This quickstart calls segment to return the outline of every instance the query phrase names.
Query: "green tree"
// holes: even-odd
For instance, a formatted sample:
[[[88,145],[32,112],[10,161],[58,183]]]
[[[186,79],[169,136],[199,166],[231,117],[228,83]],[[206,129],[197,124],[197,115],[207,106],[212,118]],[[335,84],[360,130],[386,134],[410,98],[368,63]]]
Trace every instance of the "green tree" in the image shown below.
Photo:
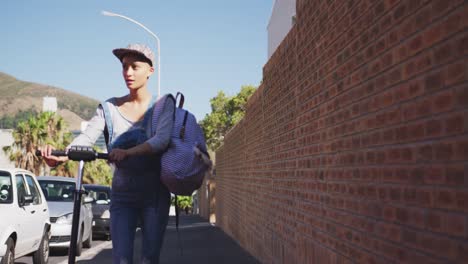
[[[193,209],[193,197],[191,196],[179,196],[178,194],[177,198],[177,202],[179,209],[185,211],[186,214]],[[175,206],[175,196],[171,197],[171,205]]]
[[[66,129],[64,119],[52,112],[43,112],[27,118],[27,120],[19,122],[12,134],[14,139],[12,146],[4,147],[4,152],[9,156],[10,160],[15,162],[15,166],[29,170],[37,174],[42,174],[45,170],[47,166],[44,161],[36,156],[35,152],[40,145],[47,144],[51,144],[57,147],[67,143],[71,138],[70,132],[66,133]]]
[[[222,144],[225,134],[245,116],[245,107],[246,103],[252,94],[256,91],[256,87],[248,85],[249,86],[242,86],[240,91],[237,95],[230,97],[226,96],[223,91],[219,91],[216,97],[210,99],[211,109],[212,109],[211,113],[206,115],[204,119],[200,121],[200,124],[203,129],[209,150],[215,150]]]
[[[31,117],[36,115],[39,113],[33,108],[29,108],[31,109],[24,110],[20,110],[13,116],[5,115],[0,118],[0,128],[9,129],[13,129],[17,127],[18,123],[27,120]]]
[[[97,160],[90,162],[85,163],[83,175],[83,182],[85,183],[105,185],[110,185],[112,180],[112,173],[111,168],[107,162],[107,161],[101,159],[97,159]],[[97,149],[98,152],[101,152],[101,149]]]
[[[39,146],[49,144],[53,146],[57,149],[63,150],[70,144],[73,138],[72,134],[67,128],[65,120],[54,112],[44,112],[40,113],[31,114],[27,120],[19,122],[16,128],[13,132],[14,141],[12,145],[3,148],[4,152],[8,155],[10,160],[15,162],[15,166],[29,170],[33,172],[37,175],[54,175],[70,177],[76,177],[79,164],[75,161],[68,161],[61,164],[54,168],[49,168],[45,163],[42,158],[36,156],[35,152]],[[111,181],[111,170],[106,161],[100,160],[87,163],[85,165],[83,178],[85,183],[94,183],[98,184],[109,185]]]

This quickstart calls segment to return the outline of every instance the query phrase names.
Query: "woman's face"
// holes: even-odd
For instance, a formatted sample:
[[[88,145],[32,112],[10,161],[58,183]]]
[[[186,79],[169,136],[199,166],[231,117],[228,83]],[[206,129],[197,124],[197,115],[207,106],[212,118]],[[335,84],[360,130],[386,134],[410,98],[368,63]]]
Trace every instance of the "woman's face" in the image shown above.
[[[148,63],[143,61],[136,56],[132,55],[126,55],[122,60],[122,73],[126,84],[129,89],[138,89],[145,86],[149,77],[153,74],[154,70]]]

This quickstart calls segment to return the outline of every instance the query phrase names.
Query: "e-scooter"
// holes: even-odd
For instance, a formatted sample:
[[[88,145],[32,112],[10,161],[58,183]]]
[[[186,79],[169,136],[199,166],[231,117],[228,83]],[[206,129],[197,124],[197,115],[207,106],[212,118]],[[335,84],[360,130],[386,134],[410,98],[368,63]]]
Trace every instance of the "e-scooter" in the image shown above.
[[[80,214],[81,202],[82,196],[84,192],[82,190],[82,180],[83,174],[84,162],[91,161],[98,159],[108,159],[108,153],[98,153],[94,151],[92,147],[82,146],[73,146],[67,151],[55,150],[50,153],[54,156],[67,156],[71,160],[75,161],[79,161],[79,165],[78,176],[76,179],[76,187],[74,193],[74,201],[73,212],[72,227],[71,238],[70,242],[68,263],[73,264],[75,263],[78,234]],[[36,150],[36,156],[41,156],[41,152]]]

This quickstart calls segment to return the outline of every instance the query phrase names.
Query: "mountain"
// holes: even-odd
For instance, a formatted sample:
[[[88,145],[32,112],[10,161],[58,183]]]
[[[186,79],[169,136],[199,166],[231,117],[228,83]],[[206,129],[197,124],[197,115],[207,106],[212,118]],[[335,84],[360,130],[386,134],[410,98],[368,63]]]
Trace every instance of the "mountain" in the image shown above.
[[[42,110],[43,97],[57,97],[58,114],[62,116],[69,125],[69,129],[74,130],[80,129],[81,121],[88,120],[93,116],[98,105],[99,101],[79,94],[55,87],[29,82],[19,80],[12,76],[0,72],[0,117],[7,116],[13,116],[20,111],[25,111],[31,109],[38,111]]]

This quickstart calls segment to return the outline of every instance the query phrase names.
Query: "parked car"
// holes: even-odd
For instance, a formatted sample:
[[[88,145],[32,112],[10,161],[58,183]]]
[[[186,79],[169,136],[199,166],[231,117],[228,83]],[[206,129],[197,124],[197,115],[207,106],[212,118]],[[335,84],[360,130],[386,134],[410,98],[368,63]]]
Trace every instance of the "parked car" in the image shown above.
[[[92,229],[94,238],[99,236],[104,237],[109,241],[111,237],[110,230],[110,211],[111,193],[111,189],[109,186],[89,184],[85,184],[83,185],[88,194],[88,196],[94,199],[94,202],[92,207],[93,215],[93,225]]]
[[[49,254],[49,244],[51,224],[49,218],[49,208],[43,193],[40,188],[35,175],[31,172],[26,170],[14,168],[4,169],[0,168],[0,259],[0,263],[5,264],[13,264],[15,259],[32,253],[33,264],[44,264],[48,262]]]
[[[72,178],[57,176],[39,176],[37,179],[48,203],[50,210],[51,234],[49,245],[52,248],[69,248],[70,246],[73,214],[74,198],[74,193],[76,186],[76,179]],[[92,244],[92,202],[95,200],[83,194],[83,197],[81,207],[78,234],[78,240],[76,248],[76,255],[80,257],[83,247],[90,248]]]

